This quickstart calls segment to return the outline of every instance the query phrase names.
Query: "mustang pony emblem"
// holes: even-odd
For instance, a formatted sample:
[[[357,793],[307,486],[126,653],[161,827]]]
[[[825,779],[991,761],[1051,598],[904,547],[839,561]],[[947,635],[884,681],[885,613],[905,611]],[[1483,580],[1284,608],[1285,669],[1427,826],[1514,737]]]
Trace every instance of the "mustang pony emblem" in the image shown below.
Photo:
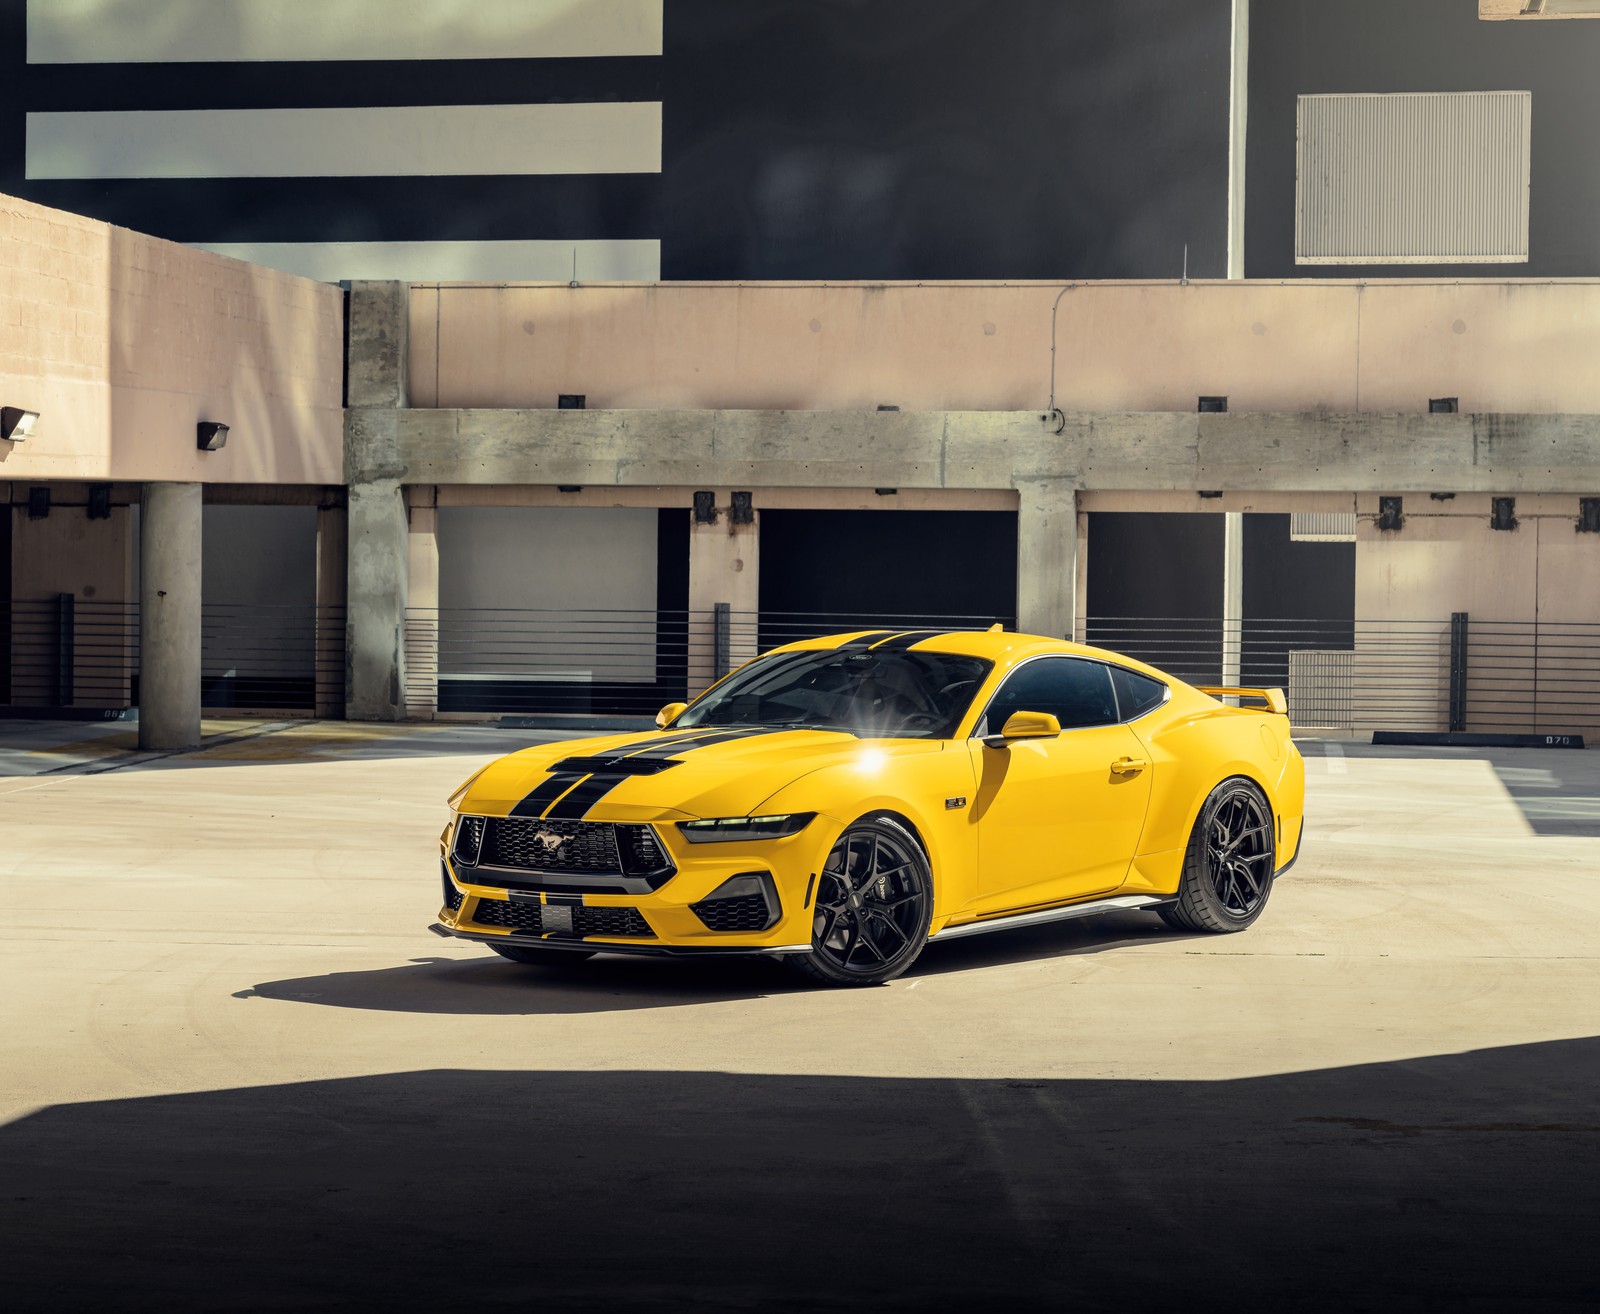
[[[573,837],[541,829],[532,836],[532,841],[548,854],[553,854]]]

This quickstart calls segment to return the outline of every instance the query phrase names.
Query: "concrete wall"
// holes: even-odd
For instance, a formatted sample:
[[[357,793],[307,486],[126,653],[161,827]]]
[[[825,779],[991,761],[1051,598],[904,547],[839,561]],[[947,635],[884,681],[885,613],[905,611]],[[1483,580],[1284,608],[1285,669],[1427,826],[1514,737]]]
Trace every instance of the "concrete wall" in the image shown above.
[[[338,290],[0,195],[0,402],[41,413],[36,433],[24,443],[0,444],[0,475],[14,479],[116,479],[221,482],[336,483],[342,481],[342,298]],[[195,424],[203,418],[231,425],[227,448],[213,454],[196,450]]]
[[[409,399],[415,407],[554,408],[560,393],[585,393],[590,409],[872,410],[885,405],[912,411],[1044,409],[1052,396],[1063,411],[1195,411],[1199,395],[1226,395],[1237,412],[1425,412],[1430,398],[1457,396],[1464,412],[1600,412],[1600,282],[1368,282],[950,285],[946,284],[414,287],[410,304]]]

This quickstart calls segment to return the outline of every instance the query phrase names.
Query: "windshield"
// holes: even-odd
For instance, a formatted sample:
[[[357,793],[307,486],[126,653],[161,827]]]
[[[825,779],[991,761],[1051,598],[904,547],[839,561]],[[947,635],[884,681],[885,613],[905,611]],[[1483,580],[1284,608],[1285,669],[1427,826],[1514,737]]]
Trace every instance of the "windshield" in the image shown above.
[[[674,728],[748,725],[834,729],[869,738],[947,738],[952,736],[992,665],[983,659],[932,652],[882,652],[857,649],[792,651],[773,654],[752,661],[703,697],[674,722]]]

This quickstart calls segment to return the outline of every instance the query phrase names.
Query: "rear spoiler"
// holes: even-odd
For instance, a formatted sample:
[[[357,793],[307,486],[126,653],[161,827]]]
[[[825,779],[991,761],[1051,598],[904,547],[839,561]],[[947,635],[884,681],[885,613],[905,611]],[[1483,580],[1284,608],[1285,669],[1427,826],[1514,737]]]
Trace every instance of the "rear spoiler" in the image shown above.
[[[1199,687],[1199,692],[1221,699],[1232,697],[1257,700],[1266,704],[1265,708],[1256,709],[1287,716],[1287,704],[1283,690],[1279,688],[1259,688],[1224,686]]]

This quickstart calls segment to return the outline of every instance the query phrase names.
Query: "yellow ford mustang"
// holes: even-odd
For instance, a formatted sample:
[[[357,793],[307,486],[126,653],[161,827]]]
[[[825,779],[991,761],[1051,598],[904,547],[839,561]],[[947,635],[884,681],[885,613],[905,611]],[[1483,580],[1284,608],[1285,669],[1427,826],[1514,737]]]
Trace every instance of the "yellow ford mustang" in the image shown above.
[[[1304,773],[1279,690],[1200,689],[1114,652],[996,630],[985,633],[859,633],[788,644],[743,666],[690,704],[663,708],[658,730],[529,748],[494,761],[451,796],[452,820],[440,839],[444,901],[436,932],[481,941],[515,962],[552,963],[603,952],[774,955],[827,985],[879,984],[906,970],[927,942],[1114,910],[1146,908],[1188,931],[1238,932],[1259,917],[1277,876],[1296,858],[1303,822]]]

